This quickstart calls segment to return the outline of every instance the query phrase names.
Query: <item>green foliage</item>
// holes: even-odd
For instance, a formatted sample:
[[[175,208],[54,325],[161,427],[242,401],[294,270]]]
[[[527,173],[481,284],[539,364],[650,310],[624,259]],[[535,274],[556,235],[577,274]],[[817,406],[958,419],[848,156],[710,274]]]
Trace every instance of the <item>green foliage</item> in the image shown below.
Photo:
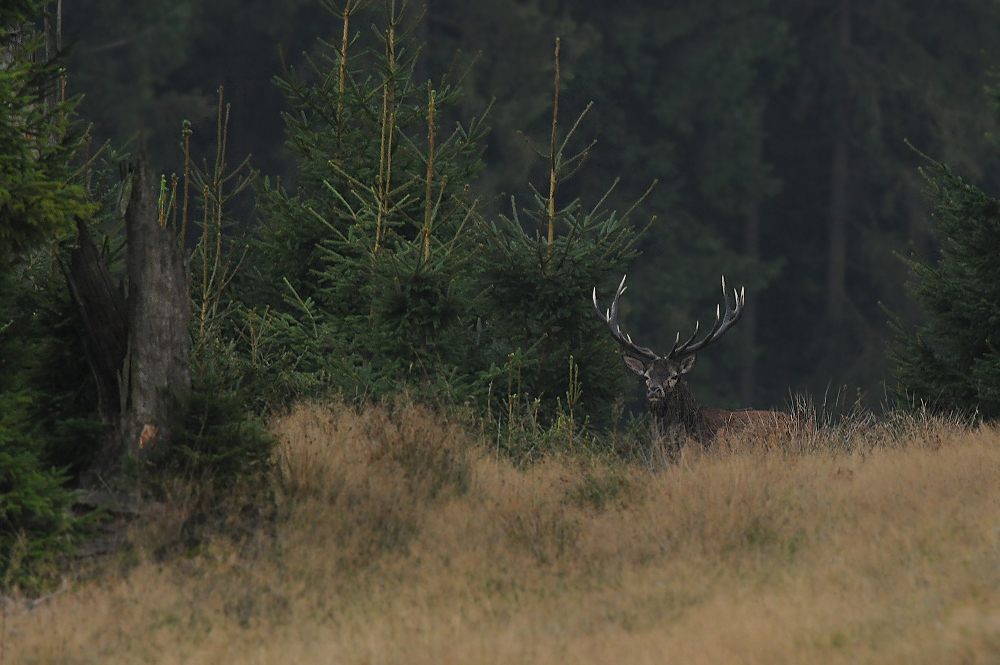
[[[42,37],[28,22],[40,17],[43,6],[41,2],[14,2],[0,6],[0,49],[5,55],[0,73],[0,104],[5,110],[0,119],[0,587],[32,587],[45,582],[58,554],[69,550],[87,522],[68,513],[74,495],[63,485],[89,461],[103,428],[93,415],[94,387],[75,332],[76,316],[57,267],[55,242],[71,227],[74,216],[87,217],[96,207],[87,201],[84,185],[75,182],[72,161],[85,140],[75,129],[73,111],[76,101],[60,101],[60,78],[63,74],[59,61],[41,58]]]
[[[242,310],[232,300],[229,289],[247,252],[239,241],[239,230],[230,216],[230,209],[258,178],[247,157],[233,168],[228,164],[226,150],[230,111],[219,88],[214,159],[199,166],[191,153],[192,126],[187,120],[182,125],[183,175],[162,178],[159,206],[162,223],[171,225],[174,233],[186,238],[189,225],[200,233],[190,260],[191,284],[192,390],[175,397],[182,402],[182,420],[171,424],[171,444],[154,460],[155,474],[161,477],[181,476],[211,482],[215,487],[226,488],[248,476],[260,477],[268,468],[274,442],[260,422],[249,415],[253,405],[251,390],[257,358],[253,346],[246,356],[238,350],[241,334],[256,324],[255,313]]]
[[[0,393],[0,590],[16,586],[31,588],[41,583],[51,573],[58,553],[69,552],[88,521],[72,516],[68,510],[73,501],[73,493],[62,486],[67,478],[62,471],[43,465],[37,453],[44,449],[45,435],[31,425],[31,397],[24,393],[4,391]]]
[[[32,253],[32,262],[0,272],[0,589],[16,585],[29,590],[45,582],[53,571],[58,554],[68,551],[87,530],[90,519],[75,517],[68,510],[73,501],[73,493],[65,487],[93,458],[104,430],[95,413],[96,393],[76,329],[79,323],[62,278],[49,254]]]
[[[244,391],[234,390],[209,368],[195,364],[195,383],[190,394],[183,396],[185,419],[172,430],[171,445],[161,459],[156,460],[158,471],[211,482],[222,488],[231,486],[241,478],[260,476],[269,469],[270,459],[275,442],[261,423],[248,416]]]
[[[80,169],[72,163],[88,140],[80,131],[73,111],[78,100],[61,101],[61,82],[65,75],[60,59],[47,60],[41,55],[44,36],[28,22],[42,16],[42,2],[6,3],[0,11],[0,48],[5,54],[5,64],[0,73],[0,105],[9,110],[0,119],[0,394],[30,396],[26,409],[36,433],[36,454],[45,466],[68,467],[74,476],[89,462],[103,428],[93,415],[94,387],[76,328],[78,319],[58,267],[63,243],[68,239],[74,216],[88,218],[99,206],[89,200],[86,177],[90,162]]]
[[[52,259],[45,254],[26,266],[19,266],[6,273],[0,273],[0,394],[8,393],[29,396],[30,400],[25,408],[36,431],[39,448],[34,451],[43,463],[58,467],[67,467],[72,476],[79,474],[89,463],[97,449],[99,438],[105,429],[94,414],[96,390],[78,333],[79,319],[66,291],[65,284]]]
[[[295,194],[266,184],[260,198],[263,216],[249,264],[256,273],[241,297],[248,308],[262,303],[269,307],[271,332],[297,343],[294,370],[357,398],[384,398],[406,385],[414,396],[434,396],[485,407],[489,395],[498,413],[507,398],[499,389],[512,363],[517,364],[519,396],[542,399],[541,418],[555,418],[565,389],[567,360],[578,358],[577,381],[585,387],[572,399],[576,417],[607,416],[620,388],[620,363],[590,304],[590,292],[634,257],[637,234],[628,219],[604,208],[606,195],[589,210],[579,201],[557,205],[557,189],[582,166],[589,148],[571,157],[564,153],[579,121],[565,134],[555,120],[546,161],[549,173],[547,195],[535,190],[532,209],[490,219],[469,199],[468,190],[482,167],[479,145],[487,130],[480,118],[445,135],[438,129],[439,117],[460,101],[460,90],[447,75],[438,86],[413,84],[418,58],[403,22],[405,6],[397,13],[389,6],[386,29],[376,33],[378,50],[363,50],[361,37],[348,35],[339,44],[327,45],[327,56],[310,81],[291,71],[280,83],[295,111],[286,115],[290,147],[299,159],[302,180]],[[335,13],[352,27],[357,5]],[[287,380],[287,364],[273,379]]]
[[[0,50],[13,57],[0,70],[0,106],[6,110],[0,116],[0,270],[17,260],[23,259],[24,253],[70,228],[74,215],[87,216],[95,207],[86,202],[83,186],[69,182],[72,171],[70,164],[83,142],[83,137],[75,130],[72,119],[77,100],[61,101],[60,81],[64,73],[59,61],[36,57],[43,42],[43,36],[34,31],[25,21],[41,14],[42,2],[26,2],[4,7],[0,12]]]
[[[334,301],[335,313],[345,316],[363,316],[367,294],[359,291],[371,268],[359,263],[364,255],[395,254],[409,252],[405,246],[428,231],[433,245],[451,240],[461,218],[448,213],[483,166],[477,144],[486,133],[485,125],[475,119],[467,130],[460,126],[443,140],[437,125],[440,115],[457,102],[461,91],[453,86],[454,71],[434,88],[430,82],[413,81],[419,52],[409,35],[416,25],[404,25],[404,7],[385,16],[388,26],[377,34],[377,47],[368,48],[358,33],[336,44],[326,44],[311,73],[304,75],[292,68],[276,81],[293,110],[284,114],[289,147],[299,166],[298,190],[294,193],[267,184],[262,191],[262,228],[257,241],[269,260],[262,277],[274,292],[268,304],[278,307],[289,293],[282,281],[287,278],[298,299],[315,298],[330,261],[353,264],[355,274],[336,280],[328,287],[326,301]],[[348,29],[367,3],[348,2]]]
[[[577,199],[549,216],[549,200],[536,191],[534,209],[524,211],[528,219],[523,222],[513,202],[511,217],[501,215],[497,222],[482,225],[484,244],[480,258],[484,293],[491,315],[484,337],[488,346],[483,350],[492,363],[490,377],[500,383],[512,362],[518,374],[517,394],[544,398],[543,415],[549,419],[556,414],[556,400],[566,393],[567,360],[578,359],[582,393],[577,416],[597,415],[603,421],[609,416],[612,403],[623,393],[621,361],[615,351],[615,344],[594,312],[591,293],[595,286],[605,286],[609,276],[622,273],[629,259],[636,255],[635,243],[639,235],[628,223],[628,216],[601,209],[606,196],[589,211]],[[541,232],[550,222],[561,230],[549,239]]]
[[[275,332],[300,343],[294,370],[327,381],[351,395],[381,397],[397,390],[399,380],[411,384],[419,393],[468,395],[477,361],[473,352],[476,296],[467,274],[474,247],[467,187],[482,167],[478,144],[487,130],[480,120],[446,134],[439,128],[440,114],[454,106],[460,93],[447,75],[438,85],[413,82],[418,52],[408,35],[415,25],[405,24],[406,4],[398,10],[388,8],[386,28],[376,34],[377,48],[366,49],[357,33],[336,44],[327,45],[310,78],[292,69],[278,82],[294,111],[285,115],[290,148],[298,159],[301,181],[295,194],[266,183],[259,196],[263,222],[257,231],[250,263],[255,273],[245,304],[270,306]],[[363,8],[352,2],[346,11],[345,35]],[[333,12],[344,20],[343,9]]]
[[[932,160],[928,181],[937,212],[935,219],[936,232],[941,240],[940,259],[933,263],[924,259],[910,260],[913,293],[924,309],[928,322],[911,334],[896,320],[897,340],[890,348],[890,357],[895,363],[900,397],[908,402],[919,402],[938,410],[966,413],[978,412],[983,418],[994,419],[1000,416],[1000,316],[997,311],[1000,291],[1000,201],[956,176],[948,166]]]

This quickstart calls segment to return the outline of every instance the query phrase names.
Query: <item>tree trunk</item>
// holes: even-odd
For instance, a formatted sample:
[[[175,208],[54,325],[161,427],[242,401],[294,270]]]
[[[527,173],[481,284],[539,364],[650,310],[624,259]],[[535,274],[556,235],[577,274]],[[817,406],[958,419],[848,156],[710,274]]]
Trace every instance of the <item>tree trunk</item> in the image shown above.
[[[831,189],[828,226],[828,236],[826,310],[827,319],[832,323],[840,323],[843,319],[846,296],[845,282],[846,278],[846,234],[849,175],[849,154],[850,128],[848,88],[846,84],[840,92],[836,117],[837,126],[834,140],[831,170]],[[849,0],[839,0],[839,11],[838,38],[842,62],[846,60],[851,42],[851,9]]]
[[[157,187],[141,152],[134,169],[131,197],[126,214],[127,264],[129,279],[128,313],[129,335],[129,352],[124,373],[127,377],[127,412],[123,414],[122,431],[125,452],[143,458],[148,457],[152,450],[169,445],[169,425],[180,416],[178,397],[190,390],[190,315],[189,271],[182,247],[169,229],[160,223],[157,201]]]
[[[122,409],[120,386],[121,374],[128,347],[128,327],[126,303],[120,287],[116,286],[84,222],[77,218],[80,246],[71,253],[69,268],[64,268],[64,276],[82,321],[85,350],[88,362],[97,384],[99,416],[104,423],[117,425]]]
[[[742,333],[747,341],[747,351],[741,371],[739,386],[741,405],[745,407],[753,406],[756,396],[756,349],[757,309],[756,296],[753,292],[745,296],[745,307],[741,325]],[[759,258],[760,214],[759,204],[755,202],[751,206],[746,216],[745,229],[745,254],[748,259],[755,261]]]
[[[144,158],[141,153],[133,169],[131,196],[125,217],[127,246],[126,261],[130,292],[126,301],[120,286],[116,286],[84,222],[78,220],[79,248],[72,252],[69,267],[63,266],[67,284],[81,317],[87,358],[97,384],[100,416],[103,422],[113,425],[105,444],[81,482],[84,486],[95,485],[123,452],[143,458],[169,443],[171,425],[181,417],[179,397],[190,390],[190,308],[189,273],[182,247],[171,231],[160,224],[156,186]]]

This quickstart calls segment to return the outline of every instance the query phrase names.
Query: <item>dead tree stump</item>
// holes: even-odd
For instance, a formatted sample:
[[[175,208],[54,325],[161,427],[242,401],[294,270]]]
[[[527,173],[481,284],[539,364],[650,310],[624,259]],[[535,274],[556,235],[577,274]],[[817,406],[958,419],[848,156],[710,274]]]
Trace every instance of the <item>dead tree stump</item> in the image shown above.
[[[161,221],[156,183],[141,152],[131,172],[131,194],[125,216],[128,295],[126,299],[121,285],[116,285],[84,222],[78,220],[79,247],[71,253],[70,265],[63,270],[81,319],[88,361],[97,383],[100,418],[111,427],[100,452],[81,482],[86,487],[114,466],[122,454],[145,458],[169,445],[171,424],[183,417],[181,397],[191,390],[190,277],[183,245]]]
[[[183,246],[160,217],[157,202],[157,186],[141,153],[134,168],[131,196],[125,217],[127,247],[126,260],[129,280],[128,311],[128,352],[122,374],[124,392],[127,396],[121,431],[125,453],[147,458],[154,449],[169,444],[169,426],[181,416],[178,398],[191,388],[190,297],[190,277]]]

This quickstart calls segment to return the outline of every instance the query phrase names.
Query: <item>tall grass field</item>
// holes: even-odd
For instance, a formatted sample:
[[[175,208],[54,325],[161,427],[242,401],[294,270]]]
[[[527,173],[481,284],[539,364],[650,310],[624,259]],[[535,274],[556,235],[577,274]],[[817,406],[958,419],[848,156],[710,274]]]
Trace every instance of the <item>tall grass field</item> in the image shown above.
[[[273,489],[244,487],[200,510],[197,486],[179,487],[129,527],[128,546],[101,559],[82,559],[68,567],[66,586],[40,602],[15,597],[3,601],[0,663],[328,664],[565,663],[1000,663],[1000,435],[995,429],[917,415],[855,420],[788,433],[748,432],[703,450],[688,446],[677,464],[656,466],[570,449],[515,467],[489,437],[422,406],[354,408],[335,403],[300,407],[271,425],[279,440]]]

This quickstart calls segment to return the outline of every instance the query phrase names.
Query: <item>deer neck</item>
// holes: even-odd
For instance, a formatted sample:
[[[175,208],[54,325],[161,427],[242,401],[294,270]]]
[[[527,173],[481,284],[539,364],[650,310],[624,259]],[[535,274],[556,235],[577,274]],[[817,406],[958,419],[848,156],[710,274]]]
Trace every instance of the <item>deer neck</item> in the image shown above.
[[[649,402],[649,409],[653,419],[654,425],[661,434],[680,426],[690,436],[699,440],[703,438],[705,426],[701,408],[689,386],[684,380],[680,380],[673,389],[667,392],[663,399],[655,402]]]

